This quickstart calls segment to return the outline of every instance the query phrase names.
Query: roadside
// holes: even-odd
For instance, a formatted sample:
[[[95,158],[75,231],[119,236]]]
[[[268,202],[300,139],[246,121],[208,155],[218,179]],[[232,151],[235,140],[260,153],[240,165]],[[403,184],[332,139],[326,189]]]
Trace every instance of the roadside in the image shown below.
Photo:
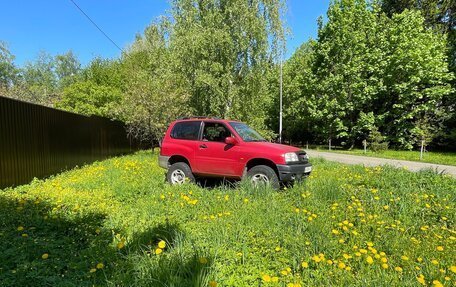
[[[400,168],[405,168],[411,171],[419,171],[425,169],[430,169],[434,170],[439,173],[449,174],[456,178],[456,166],[445,165],[411,161],[390,159],[379,158],[366,156],[352,155],[330,152],[324,152],[313,150],[306,150],[310,157],[321,157],[325,159],[330,161],[334,161],[347,164],[361,164],[367,166],[371,166],[388,165]]]
[[[422,160],[420,160],[420,151],[406,151],[388,150],[380,152],[374,152],[369,150],[365,154],[363,149],[358,149],[347,150],[343,149],[332,149],[330,152],[327,147],[316,147],[318,148],[311,147],[310,149],[317,151],[334,153],[338,153],[370,157],[390,159],[399,160],[411,161],[423,163],[429,163],[456,166],[456,152],[425,152],[424,156]]]

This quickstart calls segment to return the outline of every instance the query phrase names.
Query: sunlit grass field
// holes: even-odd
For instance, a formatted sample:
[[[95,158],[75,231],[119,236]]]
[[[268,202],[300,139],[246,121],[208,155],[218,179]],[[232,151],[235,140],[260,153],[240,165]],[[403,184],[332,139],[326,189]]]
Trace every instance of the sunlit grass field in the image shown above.
[[[334,152],[348,154],[376,157],[392,159],[403,160],[432,163],[437,164],[452,165],[456,166],[456,152],[425,152],[421,161],[420,158],[420,151],[406,151],[388,150],[380,152],[367,151],[367,153],[364,153],[364,150],[358,149],[354,149],[352,150],[332,150],[329,152]],[[317,150],[324,151],[328,151],[327,149],[321,148]]]
[[[293,287],[306,286],[455,286],[456,280],[456,180],[428,172],[415,173],[391,168],[367,168],[314,160],[314,173],[301,185],[281,191],[256,189],[243,183],[238,186],[220,185],[210,188],[203,188],[189,184],[177,187],[170,186],[164,182],[164,170],[158,167],[156,154],[141,152],[135,155],[111,159],[67,172],[45,181],[35,181],[28,185],[0,192],[0,286],[288,286]]]

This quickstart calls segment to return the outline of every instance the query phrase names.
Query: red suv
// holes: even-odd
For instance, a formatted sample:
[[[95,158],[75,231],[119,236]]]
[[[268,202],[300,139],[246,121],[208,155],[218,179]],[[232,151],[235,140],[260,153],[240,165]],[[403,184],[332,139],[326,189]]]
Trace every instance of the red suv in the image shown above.
[[[236,121],[202,117],[180,118],[171,123],[162,142],[159,158],[159,165],[167,170],[167,181],[172,184],[181,184],[187,181],[195,181],[195,176],[210,177],[219,177],[239,179],[247,178],[255,184],[263,184],[270,185],[274,188],[279,188],[280,183],[290,183],[310,174],[312,167],[306,152],[295,147],[267,142],[261,135],[244,123]]]

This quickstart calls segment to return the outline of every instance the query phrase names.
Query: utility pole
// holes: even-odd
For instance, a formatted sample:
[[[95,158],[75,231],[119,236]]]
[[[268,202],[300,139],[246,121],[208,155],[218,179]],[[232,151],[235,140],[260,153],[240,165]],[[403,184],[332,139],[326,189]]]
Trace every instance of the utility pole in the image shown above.
[[[280,102],[279,121],[279,143],[282,143],[282,115],[283,117],[282,108],[282,87],[283,77],[282,72],[283,68],[283,64],[282,55],[280,58]]]

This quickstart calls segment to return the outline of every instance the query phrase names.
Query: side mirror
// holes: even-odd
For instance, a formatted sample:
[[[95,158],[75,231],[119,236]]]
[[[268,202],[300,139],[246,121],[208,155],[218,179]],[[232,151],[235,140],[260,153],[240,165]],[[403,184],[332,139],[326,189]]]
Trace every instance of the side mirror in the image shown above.
[[[226,137],[225,139],[225,143],[228,145],[235,145],[237,144],[237,140],[233,137]]]

